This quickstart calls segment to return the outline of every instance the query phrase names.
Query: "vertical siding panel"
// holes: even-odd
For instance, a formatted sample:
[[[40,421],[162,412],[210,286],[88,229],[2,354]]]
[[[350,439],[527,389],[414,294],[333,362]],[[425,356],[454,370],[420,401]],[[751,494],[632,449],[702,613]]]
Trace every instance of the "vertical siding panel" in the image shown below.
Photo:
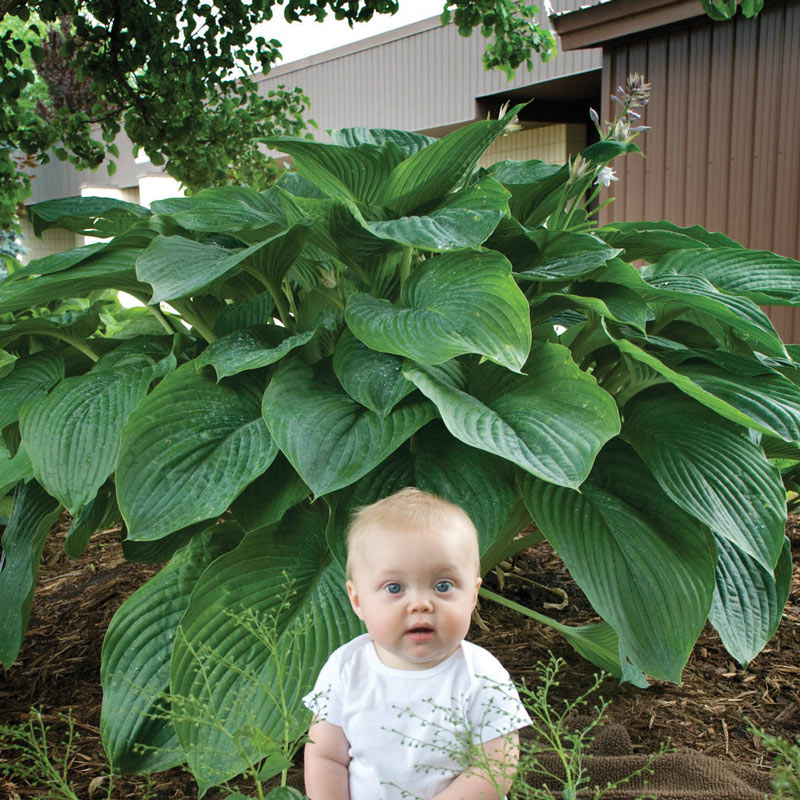
[[[782,86],[782,96],[776,100],[780,111],[777,139],[777,169],[775,189],[776,202],[774,246],[777,253],[800,259],[800,242],[798,238],[800,229],[800,150],[797,145],[800,138],[800,41],[800,5],[793,4],[786,7],[785,26],[783,39]],[[798,341],[796,332],[792,341]]]
[[[707,187],[704,223],[709,230],[722,231],[727,228],[728,210],[730,199],[729,183],[730,177],[730,133],[732,124],[731,115],[733,84],[733,59],[734,23],[717,23],[711,25],[712,39],[712,57],[713,66],[710,77],[709,105]]]
[[[691,225],[704,221],[707,189],[707,172],[709,137],[709,89],[711,69],[710,57],[711,53],[711,29],[707,23],[692,28],[689,34],[689,75],[687,119],[686,134],[688,138],[685,174],[685,210],[684,223]]]
[[[780,68],[781,44],[780,30],[783,20],[783,5],[776,7],[766,7],[758,19],[758,56],[755,68],[757,77],[753,150],[752,207],[750,246],[759,249],[770,249],[773,245],[778,132],[778,116],[781,106],[781,72]]]
[[[732,123],[730,131],[731,145],[730,168],[730,202],[725,232],[747,247],[750,243],[750,224],[752,193],[752,163],[755,96],[755,67],[757,52],[756,25],[737,17],[735,21],[735,36],[733,70],[733,82]]]
[[[665,197],[664,216],[677,224],[685,224],[685,168],[687,153],[687,141],[689,36],[687,31],[679,31],[670,36],[668,47],[667,80],[667,124],[669,133],[666,144],[664,193]]]
[[[608,48],[603,50],[603,65],[601,79],[601,107],[599,111],[601,123],[606,120],[610,120],[614,112],[615,103],[611,103],[611,96],[615,89],[614,76],[616,72],[616,65],[620,57],[620,53],[623,52],[622,48]],[[598,220],[602,225],[616,218],[614,207],[617,203],[613,203],[601,210],[598,216]],[[612,194],[607,190],[602,190],[599,196],[600,203]],[[618,194],[615,186],[614,194]]]
[[[618,180],[603,192],[603,196],[615,196],[615,201],[610,207],[611,215],[614,220],[626,220],[627,197],[629,193],[630,155],[614,159],[612,166],[616,171]],[[611,95],[618,95],[620,86],[624,89],[627,77],[630,71],[630,46],[619,47],[617,52],[613,71],[611,75]],[[611,102],[608,120],[613,121],[620,113],[620,105],[616,102]]]
[[[649,40],[648,53],[647,79],[651,84],[651,100],[648,106],[645,122],[651,129],[643,136],[641,145],[646,157],[645,166],[645,190],[643,219],[652,220],[664,219],[664,185],[665,177],[667,130],[667,61],[668,49],[666,36],[660,36]]]

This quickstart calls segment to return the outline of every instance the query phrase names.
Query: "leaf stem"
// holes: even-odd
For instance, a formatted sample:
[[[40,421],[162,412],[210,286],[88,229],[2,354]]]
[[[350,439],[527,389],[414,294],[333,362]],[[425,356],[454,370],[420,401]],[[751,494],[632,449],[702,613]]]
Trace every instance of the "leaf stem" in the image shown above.
[[[169,335],[174,335],[176,331],[171,325],[161,310],[156,306],[148,306],[149,309]]]
[[[403,286],[410,275],[412,254],[412,248],[409,246],[404,249],[402,260],[400,264],[400,281],[401,287]]]
[[[71,345],[84,354],[94,362],[96,363],[100,358],[85,341],[68,335],[55,332],[49,332],[45,334],[61,340]]]
[[[171,300],[170,303],[193,328],[210,344],[217,340],[217,336],[205,323],[190,300]]]

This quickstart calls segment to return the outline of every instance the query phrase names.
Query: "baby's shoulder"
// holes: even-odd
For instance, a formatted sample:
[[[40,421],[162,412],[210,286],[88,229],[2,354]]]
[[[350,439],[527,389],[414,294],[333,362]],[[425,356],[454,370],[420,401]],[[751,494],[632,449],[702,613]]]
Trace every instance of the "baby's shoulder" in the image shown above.
[[[486,649],[464,639],[462,643],[462,652],[464,656],[465,665],[473,676],[477,678],[483,678],[493,681],[506,682],[509,678],[509,674],[496,657]]]
[[[366,654],[366,649],[371,640],[369,634],[362,634],[347,642],[335,650],[328,658],[327,664],[336,666],[339,670],[345,669],[364,659]]]

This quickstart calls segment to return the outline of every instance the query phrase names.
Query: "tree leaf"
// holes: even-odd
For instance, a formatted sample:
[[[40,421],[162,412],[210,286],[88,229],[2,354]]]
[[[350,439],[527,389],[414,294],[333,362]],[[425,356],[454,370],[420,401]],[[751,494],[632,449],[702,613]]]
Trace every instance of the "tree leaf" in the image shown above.
[[[779,472],[768,460],[761,449],[742,436],[735,426],[678,392],[660,390],[640,394],[625,407],[625,425],[622,435],[634,448],[672,501],[755,559],[771,573],[781,551],[786,520],[785,495]]]
[[[310,367],[298,361],[285,361],[277,370],[264,396],[262,411],[268,427],[281,450],[317,497],[352,483],[376,466],[410,436],[435,416],[434,408],[425,401],[408,401],[384,418],[358,404],[334,383],[317,381]]]
[[[773,575],[754,559],[731,542],[717,534],[715,538],[719,555],[716,584],[713,599],[709,613],[709,620],[719,634],[727,651],[744,667],[760,652],[777,629],[789,594],[792,570],[791,561],[791,548],[788,538],[784,539],[783,546]]]
[[[526,476],[521,483],[523,497],[536,523],[564,561],[571,574],[599,614],[614,627],[626,652],[637,667],[656,678],[678,682],[695,640],[702,629],[711,601],[714,583],[715,552],[712,539],[706,528],[680,509],[665,496],[642,463],[628,450],[614,446],[605,451],[580,493]]]
[[[598,386],[595,380],[575,365],[567,348],[557,344],[536,342],[523,375],[515,375],[490,364],[477,365],[467,376],[456,364],[431,367],[406,362],[403,374],[434,402],[448,430],[461,441],[504,458],[546,481],[577,488],[587,476],[598,452],[605,443],[619,432],[620,424],[616,405],[610,395]]]
[[[132,367],[93,370],[86,374],[62,380],[49,395],[23,407],[20,416],[20,430],[38,482],[74,515],[93,500],[98,490],[115,470],[121,432],[129,417],[146,393],[154,376],[154,365],[147,359],[150,365],[143,368],[140,361]]]
[[[185,698],[180,707],[173,705],[173,723],[202,794],[206,789],[240,773],[246,766],[240,747],[256,760],[268,754],[262,744],[264,740],[282,741],[287,721],[291,724],[290,736],[302,735],[308,720],[300,711],[300,697],[312,687],[315,675],[331,652],[363,630],[351,610],[344,587],[344,573],[330,557],[321,516],[295,510],[273,533],[258,531],[247,535],[236,549],[216,560],[198,580],[176,636],[169,679],[174,697]],[[275,700],[280,690],[294,713],[285,718]],[[259,730],[260,737],[252,736],[251,730]]]
[[[450,253],[432,257],[421,263],[402,289],[400,306],[363,294],[354,295],[348,302],[344,315],[352,332],[371,349],[405,356],[420,363],[437,364],[464,353],[478,353],[517,372],[526,361],[531,341],[528,302],[510,275],[510,266],[503,256],[491,251]]]
[[[28,624],[41,555],[47,534],[62,510],[56,500],[51,497],[33,480],[23,485],[15,495],[9,519],[2,538],[2,546],[5,562],[0,575],[0,607],[4,610],[0,617],[0,662],[7,671],[17,659]]]
[[[376,204],[384,205],[401,215],[435,201],[440,201],[445,195],[470,174],[481,153],[502,133],[522,106],[516,106],[501,119],[476,122],[456,130],[399,163],[383,183],[375,199]]]
[[[220,526],[206,523],[205,530],[177,552],[163,569],[135,592],[121,605],[110,622],[103,644],[101,658],[101,679],[103,698],[100,727],[103,744],[111,764],[121,771],[152,773],[183,763],[185,759],[170,719],[169,666],[177,624],[188,607],[191,592],[204,570],[219,556],[233,549],[241,540],[242,534],[235,525]]]
[[[42,397],[64,376],[64,361],[58,353],[43,351],[30,356],[19,358],[15,363],[12,372],[0,381],[0,430],[18,419],[21,406],[27,402],[33,402]]]
[[[292,335],[284,328],[280,328],[274,325],[257,325],[232,332],[209,345],[194,362],[198,370],[207,365],[213,366],[218,380],[248,370],[258,369],[274,363],[283,358],[288,352],[309,342],[315,335],[318,328]]]
[[[702,277],[721,290],[750,298],[753,302],[761,304],[792,305],[800,304],[800,264],[797,260],[766,251],[751,250],[740,247],[716,247],[710,250],[681,250],[665,254],[647,273],[654,278],[666,278],[672,274]]]
[[[128,528],[128,539],[141,541],[157,539],[190,524],[221,515],[238,494],[270,465],[278,450],[260,416],[256,399],[251,395],[197,374],[193,362],[189,362],[164,379],[131,416],[122,434],[116,480],[118,503]]]
[[[397,403],[414,390],[414,385],[405,379],[402,373],[403,359],[392,355],[372,350],[357,339],[347,328],[337,343],[333,358],[333,368],[342,386],[351,397],[372,411],[384,417],[392,410]]]

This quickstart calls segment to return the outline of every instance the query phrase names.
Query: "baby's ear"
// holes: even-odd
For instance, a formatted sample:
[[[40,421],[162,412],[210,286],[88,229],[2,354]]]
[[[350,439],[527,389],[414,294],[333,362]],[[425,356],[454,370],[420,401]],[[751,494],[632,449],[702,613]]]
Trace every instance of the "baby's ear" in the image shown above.
[[[346,581],[346,587],[351,606],[358,617],[363,620],[363,615],[360,606],[360,604],[356,588],[352,581]]]

